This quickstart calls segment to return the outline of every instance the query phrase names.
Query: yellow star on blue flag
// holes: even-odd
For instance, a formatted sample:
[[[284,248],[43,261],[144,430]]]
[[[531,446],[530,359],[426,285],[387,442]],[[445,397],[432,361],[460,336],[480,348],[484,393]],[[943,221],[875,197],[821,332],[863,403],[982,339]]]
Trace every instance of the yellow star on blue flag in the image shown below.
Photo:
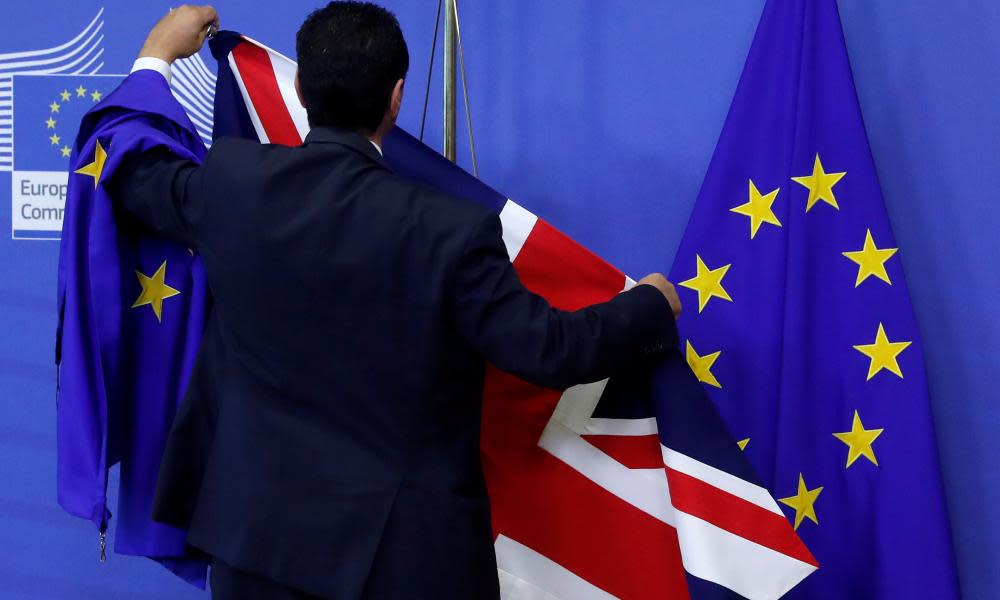
[[[157,321],[161,321],[163,301],[168,298],[178,295],[180,291],[170,286],[165,283],[167,261],[163,262],[151,277],[136,269],[135,273],[141,286],[141,293],[132,306],[134,308],[149,305],[153,311]]]
[[[96,188],[100,180],[107,158],[107,154],[98,138],[95,144],[93,161],[75,170],[74,173],[92,177],[94,186]]]

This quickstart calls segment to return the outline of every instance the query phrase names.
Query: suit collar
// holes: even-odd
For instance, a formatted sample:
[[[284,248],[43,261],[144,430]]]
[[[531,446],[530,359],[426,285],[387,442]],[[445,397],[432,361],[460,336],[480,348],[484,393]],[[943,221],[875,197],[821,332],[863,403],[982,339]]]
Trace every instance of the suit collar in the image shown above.
[[[380,165],[389,168],[383,157],[368,138],[359,133],[344,129],[332,127],[317,127],[310,130],[305,139],[303,144],[324,143],[333,143],[346,146],[368,157]]]

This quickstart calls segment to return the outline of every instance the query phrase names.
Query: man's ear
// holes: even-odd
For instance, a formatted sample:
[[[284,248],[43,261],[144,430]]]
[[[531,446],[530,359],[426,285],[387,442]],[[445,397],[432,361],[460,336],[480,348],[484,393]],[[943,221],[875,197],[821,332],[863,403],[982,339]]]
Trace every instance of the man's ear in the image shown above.
[[[298,71],[297,70],[294,79],[294,86],[299,103],[305,108],[305,105],[301,91]]]
[[[398,79],[394,87],[391,95],[390,108],[391,114],[394,121],[398,117],[401,107],[403,96],[405,80],[403,79]]]

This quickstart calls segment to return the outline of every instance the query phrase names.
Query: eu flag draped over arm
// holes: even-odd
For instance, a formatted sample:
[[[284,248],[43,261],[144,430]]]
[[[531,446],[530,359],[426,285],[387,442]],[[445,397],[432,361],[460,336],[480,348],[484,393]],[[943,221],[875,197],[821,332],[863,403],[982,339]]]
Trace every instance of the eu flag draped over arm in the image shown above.
[[[111,181],[131,156],[157,149],[200,162],[206,150],[189,118],[171,94],[165,78],[152,71],[140,71],[129,76],[114,92],[84,117],[72,157],[59,265],[57,359],[61,369],[57,411],[59,503],[71,514],[94,521],[101,533],[102,550],[110,512],[106,505],[107,472],[112,465],[121,462],[116,552],[153,557],[189,581],[204,585],[205,562],[188,554],[183,531],[151,520],[152,497],[165,440],[192,367],[204,324],[208,301],[202,264],[187,248],[142,234],[114,210]]]
[[[959,595],[940,477],[919,335],[896,245],[882,198],[855,91],[835,0],[768,0],[730,110],[671,272],[688,309],[678,323],[687,360],[708,391],[750,460],[822,567],[791,593],[790,598],[951,598]]]

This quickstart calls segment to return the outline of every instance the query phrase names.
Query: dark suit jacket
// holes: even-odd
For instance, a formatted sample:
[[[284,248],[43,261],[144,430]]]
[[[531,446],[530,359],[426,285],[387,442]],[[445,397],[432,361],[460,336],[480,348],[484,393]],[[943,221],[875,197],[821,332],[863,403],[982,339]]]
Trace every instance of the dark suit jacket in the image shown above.
[[[155,153],[139,159],[114,183],[123,208],[155,232],[184,244],[203,256],[214,305],[187,394],[175,422],[161,466],[155,518],[187,528],[190,544],[236,567],[309,592],[337,599],[372,598],[472,599],[498,596],[488,500],[479,455],[481,397],[486,360],[533,383],[556,388],[599,379],[658,354],[675,343],[676,333],[668,304],[656,289],[642,285],[605,303],[574,312],[560,312],[523,287],[507,256],[497,215],[473,203],[446,196],[395,176],[369,141],[356,133],[317,127],[302,146],[292,148],[232,139],[217,140],[202,166]]]

